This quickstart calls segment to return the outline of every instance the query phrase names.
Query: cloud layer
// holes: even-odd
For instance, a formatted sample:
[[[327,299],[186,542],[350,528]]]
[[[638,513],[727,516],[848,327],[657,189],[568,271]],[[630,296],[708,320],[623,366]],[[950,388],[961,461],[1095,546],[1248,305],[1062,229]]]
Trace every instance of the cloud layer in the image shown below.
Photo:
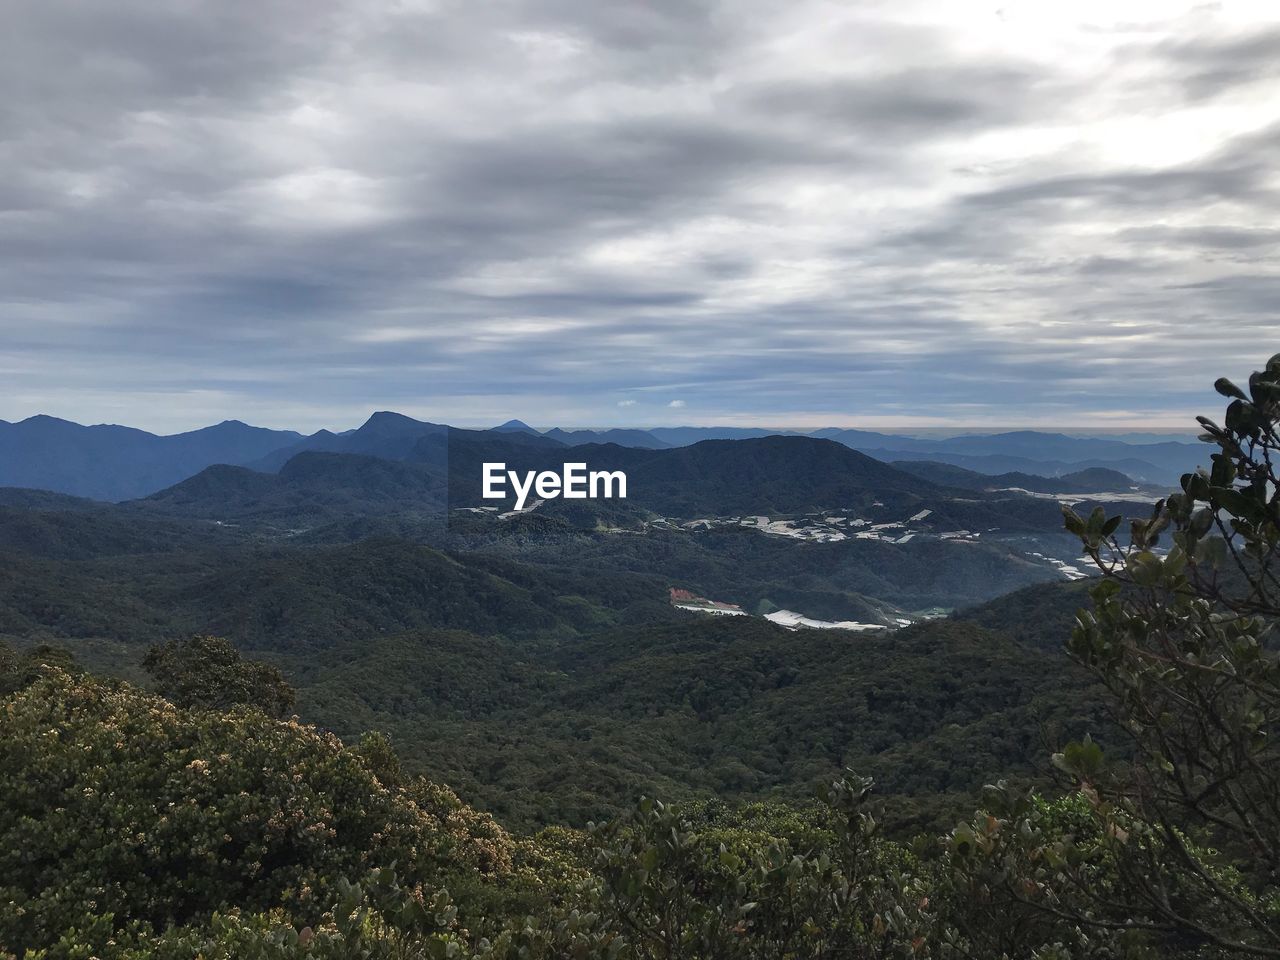
[[[1126,0],[1064,4],[897,0],[845,2],[497,0],[491,3],[261,0],[83,3],[49,0],[10,12],[0,46],[0,244],[0,418],[41,412],[174,430],[229,417],[288,427],[349,426],[377,407],[466,424],[520,418],[545,425],[711,422],[797,424],[1173,422],[1214,406],[1206,387],[1219,374],[1239,376],[1280,348],[1280,203],[1274,158],[1280,145],[1280,17],[1272,4]]]

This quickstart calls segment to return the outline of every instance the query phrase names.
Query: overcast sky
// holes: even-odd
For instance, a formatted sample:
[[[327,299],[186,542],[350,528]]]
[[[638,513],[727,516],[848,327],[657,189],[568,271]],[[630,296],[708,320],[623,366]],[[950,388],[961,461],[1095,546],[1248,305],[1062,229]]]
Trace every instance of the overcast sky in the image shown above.
[[[1280,348],[1280,3],[1159,0],[850,0],[846,2],[642,0],[204,0],[22,0],[5,6],[0,61],[0,419],[43,413],[173,431],[229,418],[302,429],[355,426],[376,408],[468,425],[519,417],[541,426],[727,423],[801,426],[1178,424],[1219,407],[1208,386],[1217,375],[1243,376]]]

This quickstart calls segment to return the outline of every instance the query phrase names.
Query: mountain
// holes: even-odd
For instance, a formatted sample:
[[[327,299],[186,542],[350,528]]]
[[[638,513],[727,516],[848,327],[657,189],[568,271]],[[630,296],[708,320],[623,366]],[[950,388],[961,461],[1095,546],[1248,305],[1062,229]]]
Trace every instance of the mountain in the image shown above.
[[[992,475],[971,470],[948,463],[926,460],[897,460],[890,463],[894,468],[934,483],[958,489],[973,490],[985,490],[997,488],[999,484]]]
[[[1054,477],[1090,469],[1111,469],[1143,482],[1169,484],[1204,460],[1203,445],[1168,440],[1144,443],[1034,431],[976,434],[934,439],[828,427],[808,434],[762,428],[712,427],[662,427],[650,429],[550,430],[543,434],[516,418],[488,431],[461,430],[388,411],[378,411],[357,429],[338,432],[322,430],[305,437],[293,431],[266,430],[232,420],[181,435],[159,436],[128,427],[109,425],[85,426],[41,415],[16,423],[0,422],[0,486],[34,488],[108,501],[134,499],[164,489],[214,464],[245,466],[259,472],[275,472],[301,452],[357,454],[391,460],[444,461],[453,439],[483,435],[556,448],[612,445],[630,449],[659,450],[687,447],[709,440],[758,440],[776,436],[832,441],[882,461],[928,460],[991,475],[1014,473]]]
[[[546,431],[543,436],[571,446],[592,443],[610,443],[624,446],[657,449],[665,448],[672,445],[661,440],[649,431],[633,429],[583,430],[566,431],[559,428]]]
[[[409,460],[432,463],[443,467],[447,461],[449,447],[456,442],[519,444],[562,449],[564,445],[515,420],[491,430],[468,430],[426,421],[421,421],[390,411],[373,413],[358,429],[339,434],[323,431],[275,451],[268,456],[247,465],[260,472],[275,472],[300,453],[317,452],[364,455],[389,460]]]
[[[727,515],[746,513],[796,512],[826,508],[867,506],[876,500],[887,502],[936,492],[935,486],[831,441],[806,437],[769,436],[757,439],[709,440],[668,451],[656,451],[634,467],[628,478],[638,504],[679,516]]]
[[[1124,474],[1141,483],[1156,484],[1163,487],[1176,486],[1182,473],[1193,470],[1199,462],[1194,457],[1199,451],[1188,452],[1185,466],[1171,465],[1165,469],[1151,462],[1131,458],[1076,461],[1042,460],[1002,455],[966,455],[937,450],[923,452],[873,448],[863,451],[876,458],[883,458],[888,462],[916,459],[923,459],[945,463],[992,476],[1010,473],[1017,473],[1051,478],[1093,469],[1105,469]]]
[[[607,442],[625,446],[652,448],[688,446],[705,440],[756,439],[774,435],[801,436],[831,440],[883,461],[925,460],[959,466],[975,472],[994,475],[1014,472],[1051,477],[1093,469],[1106,469],[1126,474],[1138,481],[1169,485],[1204,460],[1203,445],[1146,434],[1100,437],[1027,430],[937,438],[927,438],[845,428],[825,428],[807,432],[753,428],[717,427],[659,427],[646,430],[568,431],[556,429],[543,434],[569,444]]]
[[[177,484],[128,504],[140,513],[251,525],[260,533],[293,535],[325,525],[396,516],[400,521],[442,517],[459,489],[475,487],[474,494],[458,503],[479,502],[481,463],[495,461],[519,462],[530,457],[559,469],[568,448],[556,441],[520,431],[470,431],[417,421],[395,414],[376,414],[358,430],[326,437],[324,445],[340,450],[299,450],[306,442],[280,451],[250,467],[215,465]],[[277,466],[273,462],[286,454],[289,458]]]
[[[737,441],[705,441],[683,448],[652,450],[607,445],[568,446],[522,433],[450,430],[420,438],[409,459],[396,461],[354,454],[303,452],[273,474],[225,465],[213,466],[165,491],[115,509],[140,518],[215,524],[249,538],[321,547],[385,538],[489,554],[556,572],[573,571],[598,579],[603,570],[655,578],[651,602],[662,603],[669,586],[684,587],[764,613],[783,608],[821,619],[892,625],[904,614],[966,605],[1024,585],[1065,575],[1048,557],[1070,564],[1079,550],[1062,532],[1059,506],[1052,500],[939,486],[825,439],[777,436]],[[627,500],[572,501],[554,498],[528,514],[500,520],[496,510],[470,514],[447,506],[496,505],[479,497],[481,463],[502,461],[517,471],[558,469],[570,451],[594,469],[626,471],[629,485]],[[776,517],[832,510],[848,513],[824,525],[820,537],[763,534],[754,519],[694,523],[688,530],[656,518]],[[812,533],[813,519],[797,520]]]
[[[59,511],[64,512],[94,512],[104,507],[100,501],[45,490],[16,487],[0,487],[0,506],[17,510]]]
[[[588,471],[622,471],[627,477],[627,498],[584,500],[551,499],[538,507],[539,517],[562,525],[527,530],[537,539],[568,536],[573,529],[638,528],[654,516],[685,519],[742,516],[791,516],[825,511],[852,512],[865,524],[889,524],[905,535],[901,525],[923,509],[928,518],[917,532],[998,531],[1003,534],[1061,532],[1057,504],[1013,491],[992,491],[975,475],[900,470],[832,441],[798,436],[776,436],[736,441],[704,441],[685,447],[656,450],[605,444],[564,445],[540,435],[515,432],[444,430],[411,432],[414,441],[405,459],[392,460],[360,454],[308,452],[297,454],[274,474],[221,464],[129,506],[145,514],[247,525],[263,536],[297,535],[303,531],[325,543],[383,532],[412,538],[435,535],[447,513],[450,524],[463,521],[456,508],[483,507],[501,511],[515,506],[509,484],[503,501],[482,497],[484,464],[501,463],[519,475],[544,471],[559,473],[566,461],[586,463]],[[1059,486],[1062,482],[1016,476],[1006,487]],[[396,437],[395,449],[405,450],[405,437]]]
[[[187,433],[159,436],[137,429],[113,425],[86,426],[47,416],[35,416],[17,423],[0,421],[0,486],[36,488],[105,501],[118,501],[139,497],[171,485],[214,463],[241,464],[256,460],[281,447],[297,442],[301,435],[291,431],[275,431],[230,421]]]
[[[993,475],[982,473],[947,463],[932,461],[902,460],[891,463],[894,468],[940,485],[963,489],[988,491],[1018,489],[1036,493],[1059,494],[1088,494],[1125,493],[1139,489],[1141,485],[1123,473],[1105,468],[1092,468],[1052,477],[1016,472]]]
[[[703,427],[662,427],[649,429],[647,433],[669,446],[685,446],[705,440],[754,439],[780,434],[793,433],[792,431],[781,431],[763,428]]]
[[[627,503],[669,516],[692,517],[801,512],[825,508],[870,506],[874,502],[898,502],[938,492],[934,485],[831,441],[798,436],[771,436],[740,440],[705,440],[688,446],[657,450],[606,444],[584,444],[572,448],[574,458],[586,463],[589,471],[624,471],[628,482]],[[480,495],[482,464],[500,459],[517,472],[559,470],[565,459],[565,447],[507,450],[500,458],[492,446],[479,446],[462,437],[450,443],[449,462],[452,498],[457,505],[485,503]]]
[[[939,438],[926,438],[844,428],[823,428],[806,433],[755,428],[706,427],[664,427],[641,431],[642,437],[630,436],[631,431],[616,431],[610,442],[631,446],[649,446],[648,437],[675,448],[710,439],[753,439],[772,435],[803,436],[832,440],[882,461],[925,460],[949,464],[992,475],[1013,472],[1052,477],[1093,468],[1115,470],[1142,482],[1176,483],[1181,474],[1194,468],[1206,458],[1202,444],[1166,439],[1153,434],[1137,434],[1113,437],[1079,436],[1030,430]]]
[[[240,524],[247,523],[296,530],[353,516],[364,517],[406,512],[437,514],[443,511],[447,494],[445,475],[429,466],[354,454],[339,454],[309,451],[295,455],[277,473],[265,473],[229,465],[215,465],[178,484],[128,505],[139,512]]]
[[[1094,467],[1062,475],[1060,479],[1078,488],[1075,492],[1102,492],[1128,489],[1137,486],[1134,480],[1121,472],[1105,468]]]
[[[1203,444],[1168,441],[1153,443],[1132,443],[1111,439],[1078,437],[1035,431],[1017,431],[986,435],[968,435],[939,439],[928,439],[885,435],[853,430],[821,431],[825,436],[887,462],[906,460],[928,460],[942,462],[989,474],[1019,472],[1050,477],[1091,468],[1103,468],[1118,471],[1140,481],[1165,484],[1176,483],[1180,475],[1207,461],[1207,450]]]
[[[461,438],[483,443],[487,438],[502,444],[532,444],[545,447],[562,447],[557,441],[545,438],[530,428],[512,427],[508,424],[490,431],[465,430],[427,421],[421,421],[393,412],[384,411],[375,413],[357,429],[342,433],[320,432],[247,465],[258,472],[276,472],[300,453],[316,452],[358,455],[396,461],[412,461],[432,464],[444,470],[450,445]]]
[[[449,428],[440,424],[418,420],[390,411],[374,412],[358,429],[337,433],[321,431],[285,447],[278,448],[265,457],[245,464],[255,470],[263,472],[275,472],[299,453],[314,452],[356,454],[394,460],[406,459],[422,440],[433,437],[442,438]]]
[[[496,432],[515,432],[537,434],[536,430],[524,422],[517,419],[512,419],[496,427],[491,429]]]

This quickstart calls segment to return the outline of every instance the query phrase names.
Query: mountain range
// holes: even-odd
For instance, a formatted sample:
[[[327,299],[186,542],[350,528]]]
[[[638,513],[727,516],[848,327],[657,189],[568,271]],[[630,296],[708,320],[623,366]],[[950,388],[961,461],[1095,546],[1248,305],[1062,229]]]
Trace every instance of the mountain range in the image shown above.
[[[733,604],[761,617],[782,609],[815,619],[889,627],[1040,581],[1080,577],[1078,544],[1062,533],[1059,499],[1104,505],[1109,513],[1145,511],[1156,494],[1125,475],[1099,467],[1054,478],[1022,473],[989,476],[928,459],[885,463],[830,438],[797,434],[696,441],[682,446],[646,447],[597,442],[568,445],[516,422],[486,431],[464,430],[384,412],[350,432],[277,436],[284,445],[251,459],[261,448],[239,447],[242,464],[215,463],[163,489],[116,504],[42,490],[0,487],[0,549],[35,559],[35,578],[10,584],[13,606],[37,605],[17,621],[20,630],[58,629],[68,615],[39,600],[57,583],[61,594],[88,597],[86,611],[130,608],[121,621],[147,624],[208,622],[246,639],[259,633],[281,640],[297,610],[323,609],[333,631],[355,621],[379,630],[367,594],[385,594],[393,608],[429,581],[461,603],[472,587],[448,585],[460,561],[440,561],[419,570],[410,560],[422,547],[503,561],[500,577],[546,602],[567,595],[587,623],[614,623],[610,597],[631,594],[666,609],[666,589],[677,587]],[[500,461],[518,472],[558,470],[567,459],[627,473],[629,490],[626,500],[546,500],[519,512],[481,497],[481,464]],[[218,587],[192,609],[191,598],[207,595],[200,578],[206,566],[225,571]],[[265,590],[269,596],[251,619],[222,619]],[[644,586],[596,589],[604,570]],[[100,584],[87,566],[111,557],[112,581]],[[419,626],[422,621],[397,613],[385,619],[388,629]],[[288,559],[264,564],[253,550],[289,549]],[[400,544],[379,554],[352,548],[363,542]],[[509,621],[546,628],[531,609]],[[152,584],[163,581],[180,584],[157,600]],[[564,590],[556,581],[569,575],[589,585]],[[376,555],[377,575],[359,572]]]
[[[233,420],[182,434],[162,436],[118,425],[87,426],[39,415],[16,423],[0,421],[0,486],[36,489],[113,502],[142,498],[175,485],[214,465],[243,466],[260,473],[275,473],[300,453],[339,453],[441,465],[458,438],[489,437],[546,449],[607,446],[638,451],[662,451],[690,447],[705,441],[756,440],[779,435],[777,431],[755,428],[678,427],[649,429],[569,430],[557,428],[540,432],[517,420],[486,431],[466,431],[389,412],[376,412],[358,429],[339,432],[323,430],[307,436],[294,431],[265,429]],[[1111,470],[1141,482],[1168,485],[1203,459],[1200,445],[1178,441],[1142,442],[1027,431],[967,435],[936,439],[832,428],[807,433],[789,432],[787,436],[829,440],[881,462],[930,461],[985,475],[1016,473],[1055,478],[1093,469]],[[678,469],[679,458],[663,462]],[[627,457],[614,453],[619,463]]]
[[[251,462],[302,438],[293,431],[276,431],[232,421],[181,434],[160,436],[137,429],[114,425],[85,426],[47,416],[35,416],[14,424],[0,420],[0,486],[34,488],[109,501],[129,499],[167,487],[215,463],[237,464]]]

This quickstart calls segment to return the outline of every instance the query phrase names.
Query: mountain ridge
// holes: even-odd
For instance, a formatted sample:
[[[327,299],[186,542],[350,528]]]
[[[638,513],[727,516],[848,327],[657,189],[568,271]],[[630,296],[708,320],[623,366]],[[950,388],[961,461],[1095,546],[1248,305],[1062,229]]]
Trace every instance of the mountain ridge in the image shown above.
[[[516,419],[489,430],[466,430],[385,410],[373,412],[360,427],[339,432],[323,429],[310,434],[256,427],[234,418],[195,430],[162,436],[119,424],[83,425],[41,413],[16,423],[0,420],[0,487],[24,487],[114,502],[149,496],[220,462],[272,473],[302,452],[348,453],[397,460],[424,460],[431,445],[446,445],[455,438],[489,436],[561,449],[608,445],[637,450],[680,450],[704,441],[740,441],[782,436],[832,441],[882,462],[917,460],[936,461],[991,475],[1018,473],[1050,477],[1092,469],[1115,470],[1143,483],[1169,484],[1204,460],[1200,445],[1178,441],[1144,443],[1026,430],[970,434],[934,439],[839,428],[803,432],[734,427],[675,427],[568,430],[557,427],[541,432]]]

